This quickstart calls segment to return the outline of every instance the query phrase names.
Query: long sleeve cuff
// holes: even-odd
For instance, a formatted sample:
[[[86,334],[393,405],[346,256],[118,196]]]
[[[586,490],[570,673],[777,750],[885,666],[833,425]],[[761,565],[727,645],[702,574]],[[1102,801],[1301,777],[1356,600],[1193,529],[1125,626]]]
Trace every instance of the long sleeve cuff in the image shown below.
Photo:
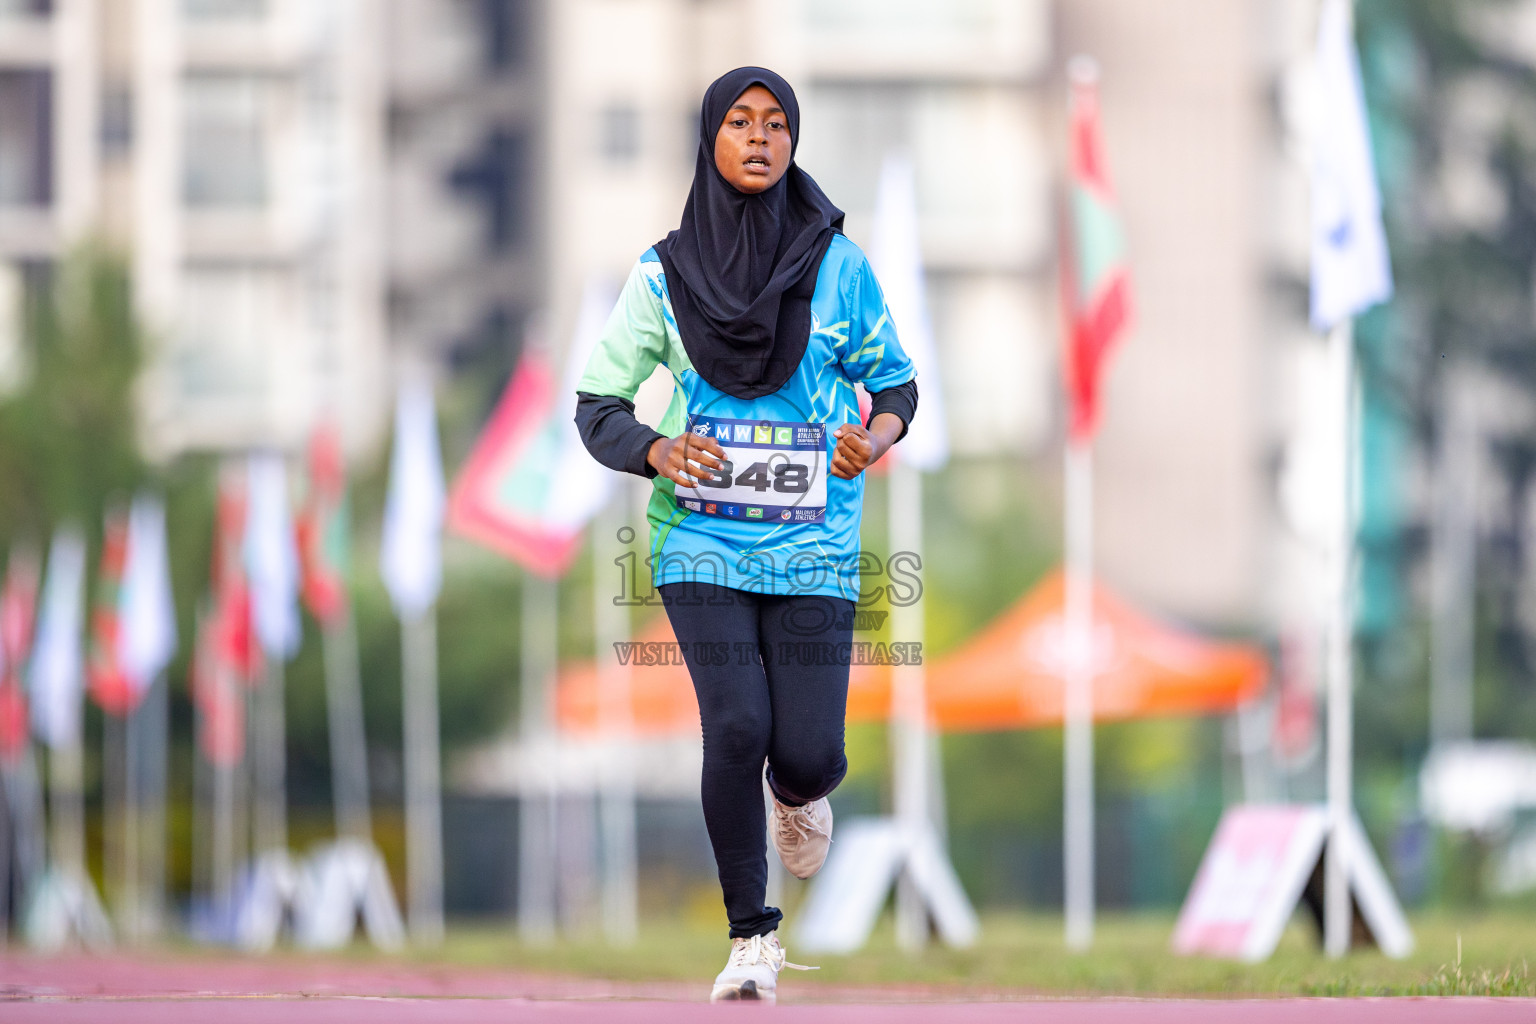
[[[896,441],[905,436],[916,411],[918,399],[917,383],[915,378],[906,383],[871,393],[871,409],[866,427],[879,413],[890,413],[897,416],[902,422],[902,430]]]
[[[646,478],[652,478],[657,474],[646,459],[654,441],[665,436],[635,419],[633,402],[617,397],[578,392],[575,419],[582,441],[595,460],[606,467]]]

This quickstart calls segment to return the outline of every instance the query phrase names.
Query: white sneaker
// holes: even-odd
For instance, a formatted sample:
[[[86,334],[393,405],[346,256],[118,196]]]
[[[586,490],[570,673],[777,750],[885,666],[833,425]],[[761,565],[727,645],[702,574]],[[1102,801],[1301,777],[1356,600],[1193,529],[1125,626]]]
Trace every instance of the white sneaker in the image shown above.
[[[806,879],[818,872],[828,856],[833,822],[833,817],[828,800],[824,797],[803,806],[795,807],[784,805],[774,795],[772,829],[774,845],[786,869],[797,878]]]
[[[775,933],[764,935],[733,939],[733,948],[725,969],[716,977],[710,998],[711,1003],[727,1001],[760,1001],[770,1003],[776,1003],[776,979],[778,972],[785,968],[808,971],[820,969],[789,963]]]

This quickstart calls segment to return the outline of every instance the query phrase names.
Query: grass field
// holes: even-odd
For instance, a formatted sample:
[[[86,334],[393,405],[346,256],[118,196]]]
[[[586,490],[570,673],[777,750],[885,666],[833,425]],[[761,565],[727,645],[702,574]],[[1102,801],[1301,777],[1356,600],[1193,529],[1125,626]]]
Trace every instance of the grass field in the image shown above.
[[[822,970],[793,976],[795,987],[895,985],[984,999],[989,993],[1056,996],[1461,995],[1536,996],[1536,978],[1528,961],[1536,958],[1536,916],[1526,909],[1509,908],[1472,914],[1417,916],[1413,921],[1417,949],[1408,959],[1393,962],[1372,949],[1356,952],[1336,963],[1322,956],[1311,924],[1297,917],[1271,960],[1255,965],[1173,955],[1168,949],[1172,915],[1100,915],[1093,951],[1079,956],[1064,951],[1060,917],[1002,913],[984,916],[982,939],[974,949],[959,951],[936,946],[914,955],[896,950],[886,921],[867,950],[851,956],[798,956],[789,941],[790,959],[818,964]],[[722,966],[728,947],[718,928],[682,922],[647,924],[634,948],[616,951],[597,939],[534,947],[519,943],[510,927],[460,926],[441,950],[417,957],[464,966],[498,967],[630,981],[700,980],[710,978]]]

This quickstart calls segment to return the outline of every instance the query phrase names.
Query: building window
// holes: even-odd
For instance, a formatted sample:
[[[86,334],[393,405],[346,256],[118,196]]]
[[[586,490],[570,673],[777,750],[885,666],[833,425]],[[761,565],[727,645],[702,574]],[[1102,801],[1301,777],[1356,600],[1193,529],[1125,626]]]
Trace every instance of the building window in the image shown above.
[[[128,159],[131,150],[133,122],[133,96],[128,84],[120,82],[112,82],[103,89],[102,96],[100,140],[104,159]]]
[[[478,0],[484,36],[486,68],[496,72],[509,72],[515,70],[526,56],[524,47],[529,25],[527,0]]]
[[[604,159],[613,164],[627,164],[638,158],[640,147],[640,115],[638,110],[629,105],[615,104],[601,111],[599,119],[600,140],[599,145],[600,152]]]
[[[0,205],[44,206],[52,202],[52,139],[51,132],[52,84],[50,73],[42,70],[0,71]]]
[[[184,280],[179,327],[167,350],[167,362],[177,403],[184,408],[201,404],[237,417],[261,409],[270,383],[270,346],[295,328],[285,279],[279,270],[244,265],[198,266],[189,267]]]
[[[258,208],[267,201],[266,85],[262,80],[249,75],[188,75],[184,92],[183,136],[184,158],[183,192],[185,203],[194,208]]]
[[[183,15],[190,20],[259,19],[266,15],[267,0],[181,0]]]
[[[528,228],[526,221],[527,193],[530,181],[528,143],[525,135],[504,129],[497,129],[486,136],[478,150],[456,166],[449,175],[449,183],[455,191],[478,203],[484,210],[487,248],[494,253],[505,252],[525,240]]]

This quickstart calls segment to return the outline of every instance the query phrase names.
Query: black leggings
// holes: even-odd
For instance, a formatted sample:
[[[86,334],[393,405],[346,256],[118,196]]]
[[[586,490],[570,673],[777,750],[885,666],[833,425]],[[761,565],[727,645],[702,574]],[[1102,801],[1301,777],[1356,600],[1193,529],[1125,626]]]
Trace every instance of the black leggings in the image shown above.
[[[853,601],[818,595],[784,596],[745,592],[704,583],[676,583],[658,587],[698,695],[703,736],[702,806],[716,861],[732,938],[765,934],[776,929],[783,916],[778,909],[764,906],[767,876],[765,808],[761,784],[766,759],[770,787],[781,802],[799,806],[830,794],[847,772],[844,737]]]

